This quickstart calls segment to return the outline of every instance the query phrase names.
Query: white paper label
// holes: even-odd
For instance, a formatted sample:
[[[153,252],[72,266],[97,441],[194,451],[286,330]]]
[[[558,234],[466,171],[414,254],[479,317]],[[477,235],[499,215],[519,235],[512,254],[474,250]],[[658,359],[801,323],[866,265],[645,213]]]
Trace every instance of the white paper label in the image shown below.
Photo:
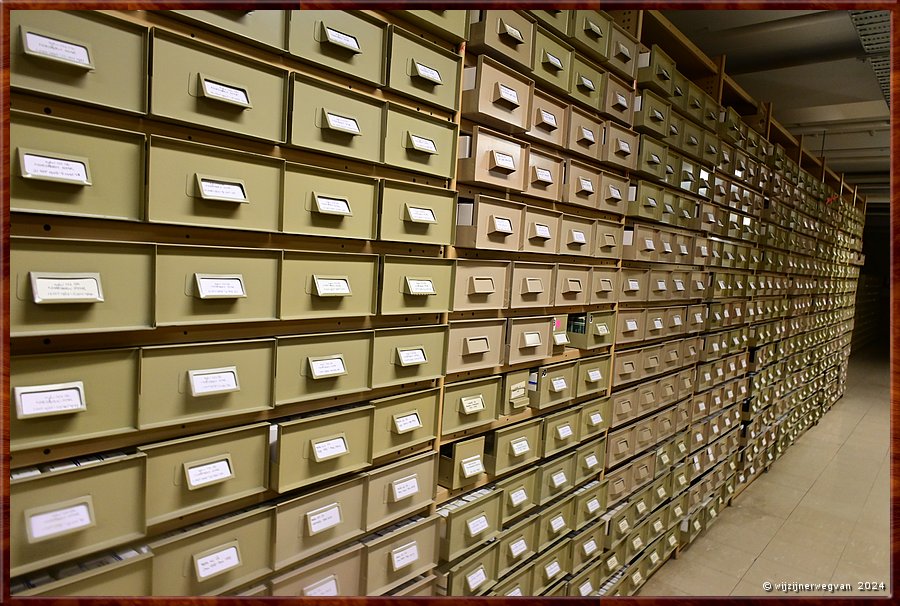
[[[337,503],[333,503],[322,508],[310,512],[306,514],[309,528],[311,533],[318,533],[338,525],[342,522],[341,509]]]
[[[393,550],[391,553],[392,564],[395,571],[399,570],[416,562],[419,558],[418,546],[416,540],[406,545]]]
[[[337,578],[333,575],[331,575],[323,580],[307,587],[303,588],[303,595],[309,597],[331,597],[338,596],[339,592],[338,591]]]
[[[630,331],[636,331],[638,328],[638,324],[636,320],[634,320],[628,319],[630,320],[626,320],[626,326],[629,332]]]
[[[193,396],[198,396],[213,392],[218,392],[235,391],[238,389],[237,376],[236,371],[228,371],[204,373],[203,371],[194,371],[189,374],[190,378]]]
[[[345,454],[349,451],[347,445],[345,438],[341,437],[335,438],[314,443],[313,447],[318,459],[322,460],[328,458]]]
[[[476,456],[461,461],[461,465],[464,477],[468,478],[481,473],[485,470],[480,456],[476,455]]]
[[[585,127],[581,127],[582,139],[588,140],[592,143],[596,142],[595,141],[595,136],[592,130]]]
[[[636,509],[638,513],[642,515],[647,509],[647,507],[644,501],[638,501],[636,505]]]
[[[86,409],[86,404],[83,399],[83,386],[80,381],[66,386],[59,385],[59,389],[50,389],[39,391],[29,387],[27,392],[19,387],[14,389],[17,405],[17,418],[24,418],[51,413],[60,413],[80,411]]]
[[[588,371],[588,378],[590,382],[598,382],[602,379],[602,375],[599,369],[592,369]],[[599,418],[599,414],[595,413],[598,416]],[[592,418],[592,423],[593,421],[593,415]]]
[[[695,313],[695,323],[702,323],[703,321],[702,314],[700,313]],[[700,284],[699,281],[698,284]]]
[[[634,279],[629,279],[628,282],[629,290],[638,290],[639,288],[639,281]]]
[[[570,424],[566,423],[557,427],[557,434],[559,439],[566,439],[574,434]]]
[[[551,171],[543,168],[535,167],[535,171],[537,176],[537,180],[546,183],[553,183],[553,180]]]
[[[236,278],[223,278],[201,277],[199,281],[200,298],[207,297],[245,297],[246,293],[244,287],[243,280]]]
[[[556,377],[551,380],[551,383],[554,391],[557,392],[563,391],[567,389],[567,385],[566,381],[564,377]]]
[[[200,183],[203,196],[206,197],[222,198],[243,201],[248,199],[243,188],[240,184],[206,179],[201,178]]]
[[[591,91],[595,90],[594,84],[592,80],[580,74],[581,85]]]
[[[218,573],[240,566],[240,558],[236,547],[232,546],[217,553],[202,557],[196,560],[198,578],[202,580],[214,574]]]
[[[415,148],[422,151],[426,151],[432,153],[437,153],[436,145],[434,141],[430,139],[411,134],[410,133],[410,138]]]
[[[579,593],[581,597],[585,597],[591,594],[594,590],[592,585],[590,581],[586,581],[578,587]]]
[[[419,364],[426,363],[427,361],[424,350],[422,349],[411,349],[407,350],[399,350],[399,356],[401,361],[404,365]]]
[[[599,412],[595,412],[590,415],[590,421],[593,426],[596,426],[600,424],[603,420],[601,415]]]
[[[528,550],[527,542],[521,538],[516,541],[510,544],[510,553],[513,558],[517,558]]]
[[[317,378],[322,378],[342,375],[346,373],[346,368],[343,360],[339,357],[326,359],[314,360],[309,361],[313,374]]]
[[[677,315],[673,317],[673,322],[675,326],[681,326],[683,323],[681,317]]]
[[[520,488],[510,493],[510,501],[513,507],[517,507],[526,501],[528,497],[526,490],[524,488]]]
[[[586,243],[586,237],[583,231],[577,230],[571,230],[572,238],[573,242],[582,244]]]
[[[203,84],[206,96],[214,97],[246,105],[250,104],[247,92],[239,88],[230,86],[204,79]]]
[[[655,319],[654,320],[654,325],[655,329],[660,330],[662,330],[664,326],[663,322],[661,318],[657,318]]]
[[[554,127],[558,126],[557,120],[554,114],[545,110],[541,109],[540,110],[541,117],[543,122],[550,125]]]
[[[325,30],[328,40],[332,42],[358,51],[361,50],[359,43],[356,38],[352,36],[326,26]]]
[[[608,569],[612,569],[618,566],[618,561],[616,556],[611,556],[613,557],[608,558],[606,562]]]
[[[478,395],[476,396],[462,397],[460,400],[464,414],[471,414],[485,410],[485,404],[482,395]]]
[[[412,207],[411,205],[408,209],[409,215],[412,220],[421,222],[432,223],[436,221],[434,211],[428,208]]]
[[[511,441],[510,443],[514,456],[520,456],[530,451],[530,446],[526,438],[522,437]]]
[[[599,462],[595,454],[592,453],[585,457],[585,464],[588,469],[592,469],[597,466]]]
[[[558,561],[555,560],[545,566],[545,572],[548,579],[551,579],[558,575],[561,571],[561,567]]]
[[[500,96],[507,101],[516,105],[520,104],[518,96],[517,91],[501,83],[498,83],[499,88]]]
[[[232,477],[233,473],[228,459],[188,468],[187,473],[189,485],[195,488],[207,484]]]
[[[87,527],[92,524],[90,508],[85,502],[73,506],[53,511],[33,515],[28,518],[32,539],[37,540],[50,536]]]
[[[567,483],[567,479],[566,475],[564,471],[560,471],[555,473],[551,476],[551,480],[554,488],[558,488],[563,485]]]
[[[467,521],[467,526],[470,536],[476,536],[489,528],[489,523],[487,518],[484,514]]]
[[[89,184],[86,166],[81,162],[25,153],[23,157],[25,173],[30,176],[37,176],[84,183]]]
[[[593,498],[587,502],[586,506],[589,513],[592,514],[600,509],[600,504],[598,498]]]
[[[486,573],[483,567],[479,567],[478,569],[466,576],[467,583],[470,591],[474,591],[484,583],[487,579]]]
[[[506,233],[512,233],[513,229],[512,225],[511,220],[504,218],[494,217],[494,229],[499,232]]]
[[[417,412],[414,412],[409,414],[396,417],[394,421],[398,432],[403,433],[422,427],[422,423]]]
[[[517,586],[517,587],[505,595],[508,597],[522,597],[523,595],[521,588]]]
[[[418,74],[427,79],[438,84],[442,84],[442,79],[439,71],[418,62],[419,61],[414,61],[415,68]]]
[[[319,211],[348,215],[351,211],[348,201],[343,199],[318,196],[317,199]]]
[[[596,331],[599,336],[604,336],[609,334],[609,329],[607,325],[605,324],[596,324],[595,327],[596,327]]]
[[[515,162],[514,158],[510,155],[500,152],[495,151],[493,154],[495,161],[496,165],[510,170],[515,170]]]
[[[535,223],[534,228],[536,236],[545,239],[551,239],[551,232],[549,226],[543,224],[539,224]]]
[[[545,51],[545,54],[548,62],[558,69],[563,69],[564,67],[562,62],[559,58],[554,55],[550,53]]]
[[[579,177],[580,191],[585,191],[590,193],[594,193],[594,188],[592,180],[583,177]]]
[[[407,278],[406,281],[411,294],[435,294],[435,289],[432,280],[426,279],[417,279]]]
[[[54,301],[64,302],[68,300],[84,301],[89,300],[102,301],[99,278],[93,277],[84,277],[62,278],[37,276],[32,282],[35,291],[34,295],[36,300],[43,302]]]
[[[650,553],[649,558],[654,565],[659,561],[659,557],[657,553],[655,551]],[[659,530],[656,531],[659,532]]]
[[[396,480],[391,483],[394,501],[398,501],[417,494],[419,491],[417,476],[414,475]]]
[[[68,43],[30,32],[25,32],[25,37],[27,48],[31,51],[42,55],[59,59],[86,66],[90,66],[91,62],[87,48],[80,45]]]
[[[619,530],[623,533],[627,531],[629,527],[629,523],[627,519],[623,519],[619,521],[618,526]]]

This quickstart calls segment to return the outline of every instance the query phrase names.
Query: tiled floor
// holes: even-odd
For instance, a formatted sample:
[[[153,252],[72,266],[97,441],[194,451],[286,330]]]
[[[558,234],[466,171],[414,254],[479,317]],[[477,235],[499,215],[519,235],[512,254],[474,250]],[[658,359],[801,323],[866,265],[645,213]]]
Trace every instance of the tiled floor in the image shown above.
[[[664,564],[638,593],[642,596],[731,595],[735,596],[776,595],[830,595],[824,591],[799,593],[765,592],[763,583],[848,583],[858,595],[857,582],[884,582],[887,588],[890,580],[889,348],[875,345],[851,356],[846,393],[819,423],[801,436],[771,468],[735,499],[733,505],[723,510],[717,522],[675,559]],[[864,593],[871,597],[890,595],[889,591]]]

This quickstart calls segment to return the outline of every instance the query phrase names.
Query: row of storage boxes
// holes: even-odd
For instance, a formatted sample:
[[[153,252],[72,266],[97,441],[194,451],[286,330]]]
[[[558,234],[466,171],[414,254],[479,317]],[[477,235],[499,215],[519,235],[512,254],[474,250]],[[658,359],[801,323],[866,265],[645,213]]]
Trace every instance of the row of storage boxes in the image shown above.
[[[711,203],[702,205],[699,215],[699,219],[696,223],[698,229],[708,233],[709,235],[740,240],[754,244],[764,239],[761,233],[764,229],[764,223],[750,215],[746,215],[715,204]]]
[[[704,305],[694,305],[686,307],[655,307],[647,309],[622,309],[617,312],[616,344],[626,344],[640,341],[676,337],[704,330],[704,325],[706,321],[706,309]]]
[[[52,11],[16,11],[11,24],[17,38],[12,66],[11,87],[132,113],[149,114],[236,134],[284,143],[288,71],[280,67],[191,39],[156,27],[151,29],[99,14]],[[359,12],[305,10],[233,17],[206,11],[173,11],[168,15],[189,18],[202,26],[257,36],[263,33],[283,40],[269,40],[269,45],[286,50],[289,56],[393,92],[452,112],[457,108],[462,57],[403,29]]]
[[[712,362],[706,362],[697,366],[696,392],[703,391],[729,381],[741,378],[749,369],[749,355],[746,351],[739,354],[731,355]],[[749,384],[743,389],[737,388],[740,400],[748,395]]]
[[[185,141],[134,133],[15,111],[11,119],[12,174],[10,200],[11,210],[235,229],[357,239],[369,239],[447,245],[453,240],[456,193],[448,190],[333,171],[324,168],[287,163],[283,160]]]
[[[487,478],[496,478],[528,466],[540,463],[561,467],[545,474],[543,487],[539,493],[539,501],[543,504],[556,493],[602,473],[606,443],[601,438],[579,446],[582,442],[602,434],[609,422],[602,417],[603,409],[601,405],[587,404],[498,429],[477,437],[442,445],[439,472],[439,483],[452,491],[478,482]],[[562,461],[546,462],[541,460],[577,446],[576,450],[570,453]]]
[[[15,336],[145,329],[153,327],[262,321],[429,314],[482,309],[510,309],[614,303],[618,300],[642,300],[648,286],[649,272],[623,271],[623,291],[618,293],[618,273],[615,268],[580,265],[452,260],[429,258],[206,247],[191,247],[128,243],[14,238],[12,242],[12,282],[11,334]],[[663,290],[653,289],[650,300],[671,300],[665,282],[672,281],[672,292],[688,292],[684,284],[689,273],[657,272]]]
[[[742,183],[746,186],[762,192],[769,190],[775,174],[774,170],[766,166],[765,163],[756,161],[740,149],[728,145],[724,139],[720,138],[719,143],[720,148],[719,159],[716,165],[716,171]]]
[[[622,214],[622,177],[607,176],[605,189],[602,178],[607,174],[590,164],[567,158],[552,152],[533,148],[529,143],[474,124],[470,131],[461,133],[459,140],[458,182],[524,193],[540,198],[596,208]],[[571,136],[579,146],[582,141],[590,153],[582,154],[613,170],[635,170],[637,157],[637,136],[611,123],[599,123],[592,129],[572,122],[570,126]]]
[[[596,117],[597,113],[617,121],[627,127],[631,125],[634,109],[634,92],[629,85],[576,57],[573,71],[563,70],[563,79],[557,80],[574,100],[587,105],[592,111],[587,111],[565,99],[536,87],[534,81],[515,68],[506,66],[485,55],[478,55],[463,72],[462,117],[509,134],[520,135],[534,142],[594,157],[597,153],[590,147],[599,141],[604,122]],[[544,87],[547,83],[538,77],[540,86]]]
[[[702,340],[698,337],[671,341],[656,345],[624,351],[616,352],[613,361],[613,376],[612,383],[614,387],[653,377],[663,373],[671,374],[677,370],[689,366],[693,366],[700,358]],[[674,376],[669,377],[674,380]]]
[[[629,89],[637,73],[638,41],[603,13],[586,10],[556,11],[550,16],[547,11],[531,11],[531,15],[510,10],[488,10],[484,11],[470,11],[470,35],[466,50],[487,54],[518,69],[525,68],[532,76],[548,86],[569,94],[589,106],[596,107],[596,94],[601,90],[600,78],[604,71],[588,62],[599,62],[623,79]],[[582,77],[589,79],[590,83],[580,81]],[[578,48],[579,54],[574,53],[574,47]]]
[[[719,159],[719,139],[717,135],[686,118],[671,107],[663,97],[649,89],[641,89],[635,101],[634,129],[661,140],[670,147],[670,151],[675,150],[710,167],[716,165]]]
[[[741,352],[747,348],[750,342],[751,327],[745,327],[733,329],[717,333],[711,333],[704,336],[703,341],[702,349],[700,353],[700,361],[705,362],[716,360],[729,355]]]
[[[135,454],[115,453],[56,464],[44,470],[31,469],[14,472],[11,482],[13,515],[24,520],[11,534],[11,571],[14,576],[143,538],[148,526],[266,492],[269,428],[259,424],[141,448]],[[295,530],[261,538],[267,558],[274,558],[274,570],[311,557],[323,550],[410,515],[428,506],[433,500],[436,474],[436,454],[425,453],[302,495],[280,500],[263,515],[266,524]],[[184,575],[174,575],[178,582],[190,583],[206,579],[191,579],[187,568]],[[315,450],[298,452],[298,460],[312,460]],[[120,498],[113,498],[109,490],[115,490]],[[152,542],[150,547],[160,556]]]
[[[557,462],[534,467],[500,482],[474,491],[446,503],[437,510],[441,520],[440,561],[455,562],[497,536],[509,545],[524,537],[513,534],[532,530],[536,533],[527,540],[534,550],[540,550],[572,531],[580,531],[597,522],[606,510],[606,482],[582,475],[578,480],[582,485],[577,488],[571,478],[561,487],[549,493],[549,483],[553,475],[566,472],[572,455],[568,455]],[[503,557],[510,565],[528,558],[526,546],[518,545]]]
[[[765,188],[753,189],[739,184],[717,173],[714,177],[712,200],[721,206],[736,210],[758,219],[765,213],[766,201],[764,197]]]
[[[670,187],[707,199],[711,198],[712,169],[705,167],[698,161],[686,157],[671,149],[660,141],[646,134],[641,134],[639,138],[640,152],[634,171],[643,176],[657,182],[664,183]]]

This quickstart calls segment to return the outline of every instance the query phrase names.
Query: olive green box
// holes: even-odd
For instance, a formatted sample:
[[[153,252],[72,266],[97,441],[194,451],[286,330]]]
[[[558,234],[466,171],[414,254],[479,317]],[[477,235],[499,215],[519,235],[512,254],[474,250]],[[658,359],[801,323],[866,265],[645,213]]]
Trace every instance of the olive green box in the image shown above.
[[[575,396],[575,366],[577,362],[573,361],[542,367],[537,371],[536,386],[534,390],[529,391],[530,406],[539,411],[572,400]]]
[[[148,347],[141,349],[138,427],[147,429],[267,410],[272,408],[272,390],[275,361],[275,341],[269,339],[234,342]]]
[[[187,596],[218,595],[237,588],[273,571],[272,552],[274,508],[265,507],[230,516],[208,524],[190,528],[186,531],[162,538],[150,544],[154,552],[153,565],[153,596]]]
[[[567,12],[570,19],[569,29],[573,45],[586,54],[591,60],[603,62],[609,59],[610,43],[611,21],[609,17],[599,11],[585,10],[572,10]]]
[[[541,511],[538,538],[538,550],[543,553],[549,545],[554,543],[574,529],[575,519],[574,505],[575,505],[574,495],[569,495],[553,502]]]
[[[554,499],[569,491],[574,487],[576,460],[575,452],[573,452],[550,461],[543,462],[538,468],[537,486],[539,493],[539,504],[545,505]]]
[[[576,369],[575,397],[579,398],[588,395],[605,396],[608,390],[611,378],[610,371],[610,356],[601,356],[590,358],[582,358],[578,361]]]
[[[391,26],[389,31],[390,51],[387,88],[401,94],[447,110],[455,111],[459,102],[459,88],[462,59],[458,54],[446,50],[396,26]]]
[[[520,567],[538,551],[538,535],[541,519],[540,515],[532,515],[516,523],[512,526],[504,530],[499,539],[498,558],[498,573],[502,577],[508,573],[515,574],[515,569]]]
[[[343,172],[331,171],[320,167],[294,164],[287,164],[285,174],[282,230],[286,233],[354,239],[372,240],[376,238],[376,227],[379,192],[379,183],[377,179]]]
[[[373,459],[400,452],[429,442],[437,437],[438,408],[440,396],[440,389],[432,389],[370,401],[375,407],[371,442]]]
[[[385,315],[396,315],[422,313],[437,314],[449,311],[451,299],[453,264],[452,260],[429,258],[385,255],[383,259],[380,300],[380,314]]]
[[[551,356],[552,341],[551,334],[553,326],[552,316],[540,317],[509,318],[507,329],[507,345],[508,349],[507,364],[511,365],[526,362],[534,362]]]
[[[611,417],[610,411],[611,407],[611,400],[607,397],[589,401],[581,404],[580,430],[579,439],[583,441],[599,435],[609,428]]]
[[[541,554],[533,563],[534,569],[532,591],[531,595],[539,595],[551,585],[566,576],[569,569],[569,551],[568,540],[560,541],[558,545],[551,549]]]
[[[616,323],[616,311],[606,312],[589,312],[585,315],[584,328],[585,332],[581,333],[568,330],[570,341],[573,346],[583,350],[590,350],[610,345],[614,342]]]
[[[572,47],[561,41],[549,32],[538,26],[535,30],[532,59],[532,76],[542,85],[559,92],[567,91],[571,74],[574,67],[574,56]]]
[[[493,477],[499,477],[534,463],[541,457],[542,447],[542,419],[538,418],[495,430],[486,436],[485,463],[489,474]]]
[[[372,316],[376,314],[376,306],[379,259],[377,255],[337,254],[285,251],[281,267],[280,296],[280,315],[282,319],[312,319]]]
[[[417,25],[423,29],[436,34],[448,40],[455,42],[460,42],[468,39],[469,21],[469,10],[412,10],[390,11]]]
[[[317,559],[274,577],[268,582],[272,596],[294,596],[298,597],[331,596],[354,596],[361,595],[365,573],[364,545],[357,543],[328,554],[323,554]]]
[[[524,15],[512,10],[480,10],[479,20],[472,19],[470,13],[470,24],[467,51],[474,51],[478,53],[485,53],[507,64],[511,62],[523,68],[530,69],[533,52],[535,26],[532,20]]]
[[[580,484],[588,480],[596,480],[602,477],[605,466],[606,444],[605,437],[581,445],[576,451],[576,484]]]
[[[455,490],[478,482],[483,479],[486,471],[484,457],[485,445],[485,436],[478,437],[459,441],[443,447],[439,458],[438,475],[438,483],[450,490]]]
[[[556,268],[554,264],[514,262],[512,268],[512,272],[510,288],[510,308],[517,309],[534,307],[545,308],[553,306],[554,302],[554,277],[556,273]]]
[[[575,53],[569,78],[568,91],[570,97],[583,105],[593,109],[599,107],[601,99],[601,94],[605,86],[605,81],[608,76],[606,72],[579,55]]]
[[[139,453],[96,462],[80,467],[75,466],[10,481],[10,519],[24,522],[10,525],[10,575],[15,576],[142,538],[145,532],[143,499],[144,491],[145,456]]]
[[[479,550],[447,569],[447,576],[446,587],[447,595],[456,596],[470,596],[486,594],[497,582],[497,564],[499,543],[495,541],[487,547]]]
[[[269,423],[259,423],[251,425],[139,447],[139,451],[147,455],[146,468],[145,512],[148,526],[154,525],[251,496],[266,493],[268,476]]]
[[[158,326],[202,324],[273,320],[278,318],[278,288],[282,251],[208,247],[161,246],[157,248],[156,265],[156,313]]]
[[[125,597],[150,595],[152,590],[152,552],[148,549],[139,553],[135,552],[131,557],[95,568],[82,571],[22,592],[16,593],[13,597],[38,596],[46,597],[55,596],[118,596]]]
[[[152,136],[150,142],[147,201],[147,217],[150,222],[166,223],[276,232],[280,230],[284,162],[278,159],[238,152],[217,147]]]
[[[104,128],[73,121],[53,118],[11,110],[10,115],[10,210],[65,215],[78,215],[140,221],[144,215],[142,205],[143,194],[145,134]]]
[[[369,467],[372,461],[371,446],[374,406],[360,406],[281,422],[277,424],[277,440],[272,449],[270,457],[270,486],[280,493]]]
[[[590,525],[592,529],[599,529],[599,534],[598,546],[602,546],[602,537],[607,533],[606,522],[593,523],[606,512],[607,498],[607,480],[589,482],[589,483],[575,492],[575,530],[581,530]],[[594,553],[584,553],[583,556],[590,557]]]
[[[287,110],[288,74],[286,70],[158,29],[154,27],[152,39],[152,55],[150,111],[153,116],[227,133],[233,136],[242,136],[281,143],[285,141],[285,130]]]
[[[382,329],[376,331],[373,348],[372,363],[372,388],[376,388],[435,379],[442,376],[446,351],[446,340],[447,326],[439,326],[405,329]]]
[[[385,84],[385,64],[388,53],[387,24],[375,18],[358,11],[320,10],[303,9],[290,11],[288,43],[288,53],[331,71],[379,86]]]
[[[534,82],[524,74],[485,55],[478,55],[476,63],[464,69],[463,78],[462,106],[461,110],[464,118],[490,126],[506,133],[521,133],[529,130],[531,123],[531,110]]]
[[[503,492],[501,507],[501,519],[504,525],[535,507],[539,497],[538,480],[539,470],[537,466],[533,466],[525,471],[496,483],[496,487]]]
[[[385,164],[392,167],[424,174],[448,180],[456,176],[458,135],[459,126],[450,121],[439,119],[422,112],[414,111],[389,102],[387,110],[383,141],[383,160]]]
[[[144,27],[90,11],[15,10],[10,12],[10,85],[12,89],[19,89],[131,113],[145,113],[147,108],[148,30]]]
[[[487,196],[477,194],[472,202],[460,202],[458,206],[457,221],[456,246],[460,247],[512,251],[518,251],[525,223],[525,205]]]
[[[483,544],[499,534],[501,526],[500,517],[500,510],[502,493],[498,491],[493,491],[485,495],[479,495],[453,509],[448,510],[446,517],[441,513],[442,519],[441,526],[440,557],[441,561],[453,561],[475,546]]]
[[[251,10],[247,11],[227,10],[172,10],[168,12],[174,17],[199,24],[204,27],[240,41],[281,51],[285,51],[288,19],[288,12],[280,10]]]
[[[502,395],[502,376],[473,380],[445,385],[444,390],[441,435],[446,436],[460,431],[464,431],[492,423],[496,419],[498,412],[498,405]]]
[[[365,473],[366,480],[365,511],[366,529],[370,531],[376,528],[410,515],[430,505],[434,500],[436,483],[437,454],[433,452],[426,452]]]
[[[373,163],[381,162],[381,148],[385,133],[384,126],[385,102],[302,74],[295,74],[293,79],[290,138],[290,145],[317,152]]]
[[[138,400],[139,353],[137,349],[113,350],[57,354],[14,356],[10,357],[10,385],[11,389],[9,426],[11,451],[41,447],[133,432],[137,429]]]
[[[541,458],[546,458],[577,444],[579,440],[578,434],[580,411],[580,407],[576,406],[543,417]]]
[[[381,190],[381,210],[379,236],[380,240],[440,245],[445,246],[453,243],[455,232],[455,217],[458,194],[454,191],[395,181],[383,180]]]
[[[363,535],[365,531],[366,502],[365,495],[366,479],[360,475],[325,488],[305,493],[300,496],[278,503],[275,509],[275,524],[274,565],[277,570],[324,552],[328,549]]]
[[[445,370],[447,374],[494,368],[501,366],[505,352],[505,336],[506,322],[504,318],[494,320],[472,320],[450,321],[448,332],[446,366]]]
[[[395,530],[364,544],[365,575],[364,590],[361,595],[381,595],[421,574],[429,572],[437,563],[439,543],[438,530],[439,519],[436,515],[404,525]]]
[[[98,242],[12,237],[10,241],[9,309],[10,337],[146,329],[153,327],[153,245],[112,242]]]

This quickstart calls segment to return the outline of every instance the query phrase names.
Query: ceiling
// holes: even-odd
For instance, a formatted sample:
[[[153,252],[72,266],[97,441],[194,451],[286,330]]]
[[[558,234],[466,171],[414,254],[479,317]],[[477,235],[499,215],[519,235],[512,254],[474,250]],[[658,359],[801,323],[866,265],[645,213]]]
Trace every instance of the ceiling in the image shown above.
[[[825,157],[827,165],[838,174],[844,173],[846,182],[858,185],[858,191],[866,197],[870,210],[886,210],[889,202],[890,165],[890,113],[888,104],[890,17],[888,11],[699,10],[695,11],[663,11],[664,15],[711,58],[725,55],[725,71],[758,102],[771,102],[775,119],[797,137],[803,135],[803,146],[817,157]]]

